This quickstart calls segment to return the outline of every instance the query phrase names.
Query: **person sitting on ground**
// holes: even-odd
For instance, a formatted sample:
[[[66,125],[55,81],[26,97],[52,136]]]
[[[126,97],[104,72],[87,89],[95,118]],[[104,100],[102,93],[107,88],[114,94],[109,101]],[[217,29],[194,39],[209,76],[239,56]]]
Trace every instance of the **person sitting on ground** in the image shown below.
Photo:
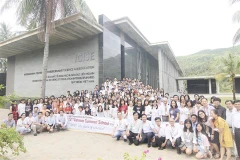
[[[50,116],[48,116],[46,120],[47,128],[47,129],[49,133],[53,132],[53,131],[55,124],[55,117],[53,111],[50,112]]]
[[[32,128],[34,136],[37,136],[37,132],[38,134],[43,131],[44,125],[44,120],[42,116],[43,115],[42,112],[38,112],[38,116],[36,117],[35,118],[31,128]]]
[[[196,156],[197,159],[203,159],[207,158],[208,154],[209,155],[211,159],[212,158],[212,154],[211,153],[209,150],[210,144],[208,139],[207,134],[205,131],[204,126],[204,124],[200,123],[198,123],[196,127],[196,129],[193,139],[194,148],[193,149],[194,152],[197,153]]]
[[[115,122],[113,131],[112,136],[113,138],[117,138],[117,140],[120,140],[121,136],[123,137],[125,143],[126,142],[127,142],[126,130],[128,127],[128,123],[126,119],[123,119],[122,113],[120,112],[118,112],[117,117],[118,115],[118,119],[115,120]]]
[[[24,120],[25,120],[25,113],[22,113],[20,117],[17,122],[17,128],[16,126],[17,133],[18,131],[21,135],[31,132],[30,126],[27,124],[26,124]]]
[[[131,145],[133,142],[137,147],[139,144],[139,140],[142,130],[142,122],[139,118],[138,120],[139,115],[138,112],[134,112],[133,115],[133,119],[128,126],[128,128],[126,132],[127,137],[129,141],[129,145]]]
[[[152,122],[147,120],[147,116],[146,114],[142,114],[142,134],[140,135],[140,139],[141,143],[146,143],[147,141],[148,147],[151,147],[151,142],[155,132],[156,134],[157,132],[154,127],[152,123]]]
[[[184,122],[184,126],[182,135],[181,136],[182,143],[180,144],[182,145],[180,149],[182,150],[180,151],[186,151],[184,152],[188,155],[191,155],[193,150],[193,140],[194,134],[192,125],[192,121],[190,119],[186,119]]]
[[[179,126],[180,125],[175,124],[175,122],[173,118],[171,118],[169,119],[170,127],[169,125],[166,129],[166,131],[167,147],[177,148],[177,153],[180,154],[181,154],[181,150],[180,150],[179,146],[181,143],[181,130]]]
[[[9,128],[14,128],[15,126],[15,121],[13,119],[13,114],[11,113],[9,113],[8,116],[9,117],[2,122]]]
[[[56,123],[57,131],[60,131],[60,129],[65,130],[66,129],[68,120],[66,114],[65,116],[63,111],[62,109],[56,119]]]
[[[163,126],[165,125],[161,125],[161,121],[160,117],[156,117],[155,120],[156,125],[155,128],[157,132],[155,135],[154,140],[154,142],[152,144],[153,147],[158,147],[158,150],[162,150],[165,149],[166,143],[167,142],[166,139],[166,127]]]

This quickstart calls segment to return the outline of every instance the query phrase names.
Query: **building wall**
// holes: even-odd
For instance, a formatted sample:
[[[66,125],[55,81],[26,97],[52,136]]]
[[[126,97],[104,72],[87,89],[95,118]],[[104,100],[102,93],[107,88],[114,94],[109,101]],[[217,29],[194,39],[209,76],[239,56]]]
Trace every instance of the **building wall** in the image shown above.
[[[11,56],[13,57],[8,57],[7,62],[7,72],[6,87],[7,85],[6,89],[6,93],[7,95],[12,93],[14,92],[14,88],[15,74],[15,56]]]
[[[163,70],[163,87],[165,91],[165,92],[169,92],[169,93],[173,92],[177,92],[178,88],[177,90],[177,82],[176,80],[180,75],[178,71],[173,64],[168,58],[166,55],[166,53],[164,53],[162,57],[162,61],[161,59]],[[182,84],[181,83],[183,82],[179,82],[178,87],[179,85],[179,89],[181,89]]]
[[[99,57],[100,61],[100,69],[99,73],[100,77],[100,85],[104,82],[106,78],[115,79],[113,78],[121,79],[127,77],[133,79],[140,79],[144,84],[148,84],[156,88],[158,87],[158,72],[158,61],[141,47],[133,40],[116,26],[113,22],[104,15],[99,15],[99,22],[103,27],[103,32],[104,33],[100,34],[101,39],[99,40],[100,44],[100,49],[103,54]],[[103,63],[101,65],[101,58]],[[102,43],[101,41],[102,38]]]
[[[52,95],[59,96],[63,94],[65,95],[68,90],[72,92],[79,90],[93,90],[95,86],[99,83],[98,80],[98,35],[90,38],[82,40],[78,40],[64,43],[53,46],[50,47],[49,55],[48,70],[48,75],[46,87],[46,95]],[[15,68],[13,64],[14,60],[10,60],[10,71],[8,67],[8,72],[7,83],[8,93],[15,91],[19,95],[25,97],[40,97],[42,73],[43,49],[41,50],[15,56]],[[11,88],[11,85],[14,85],[14,88]]]

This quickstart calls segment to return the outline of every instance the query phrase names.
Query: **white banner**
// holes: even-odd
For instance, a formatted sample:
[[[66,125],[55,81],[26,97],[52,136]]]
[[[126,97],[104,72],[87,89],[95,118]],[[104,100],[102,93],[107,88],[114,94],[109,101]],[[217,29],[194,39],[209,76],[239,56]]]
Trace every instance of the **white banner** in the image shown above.
[[[82,130],[90,132],[101,133],[108,134],[112,134],[113,129],[114,125],[114,120],[112,119],[100,117],[96,117],[84,115],[77,115],[79,116],[73,115],[68,115],[68,121],[67,128],[72,129]]]

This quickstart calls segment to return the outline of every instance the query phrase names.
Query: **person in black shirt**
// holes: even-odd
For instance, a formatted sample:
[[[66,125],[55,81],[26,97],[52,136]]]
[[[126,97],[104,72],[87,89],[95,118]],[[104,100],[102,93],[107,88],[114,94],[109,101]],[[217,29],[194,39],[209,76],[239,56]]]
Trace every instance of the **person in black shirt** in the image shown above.
[[[226,120],[226,108],[225,108],[220,105],[221,103],[221,99],[219,98],[214,98],[213,101],[214,107],[216,110],[219,116],[225,120]]]
[[[140,118],[143,116],[141,115],[145,113],[145,109],[143,105],[142,106],[142,101],[143,100],[139,99],[138,98],[137,105],[135,105],[133,109],[134,111],[139,113],[139,118]]]

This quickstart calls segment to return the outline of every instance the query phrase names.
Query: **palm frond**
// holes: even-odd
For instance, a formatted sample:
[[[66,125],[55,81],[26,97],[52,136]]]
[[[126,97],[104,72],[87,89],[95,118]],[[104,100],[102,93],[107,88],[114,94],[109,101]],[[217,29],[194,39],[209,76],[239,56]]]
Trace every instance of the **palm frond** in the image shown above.
[[[239,23],[240,21],[240,10],[239,10],[235,12],[232,19],[233,21],[234,22]]]
[[[18,4],[21,0],[5,0],[5,2],[3,2],[3,4],[0,9],[0,14],[1,14],[6,10],[13,7],[17,6]]]
[[[233,45],[236,45],[240,40],[240,27],[235,34],[233,38]]]
[[[240,0],[229,0],[229,1],[231,5],[236,3],[239,2],[240,2]]]
[[[221,82],[222,81],[226,79],[227,74],[225,73],[220,73],[216,75],[215,78],[216,80]]]

